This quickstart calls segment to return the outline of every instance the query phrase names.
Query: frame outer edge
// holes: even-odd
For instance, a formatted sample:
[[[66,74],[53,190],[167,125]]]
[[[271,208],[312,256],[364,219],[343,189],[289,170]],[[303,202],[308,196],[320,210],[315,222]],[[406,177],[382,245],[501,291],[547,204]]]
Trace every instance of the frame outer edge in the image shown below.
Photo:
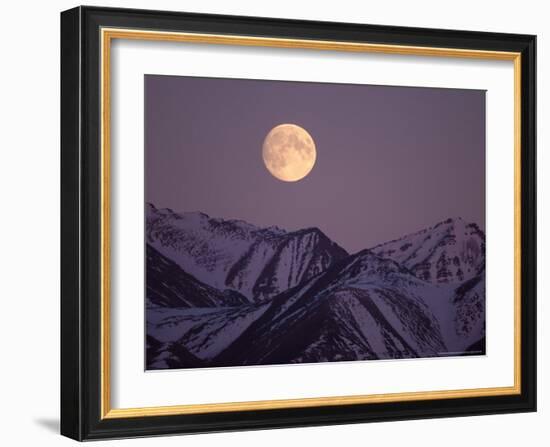
[[[530,411],[537,411],[537,146],[536,135],[537,121],[536,117],[537,105],[536,97],[537,41],[536,35],[527,42],[523,52],[522,65],[522,78],[524,82],[522,86],[522,97],[525,103],[522,113],[522,130],[523,134],[522,143],[523,152],[522,157],[522,174],[526,180],[522,183],[524,198],[524,231],[522,235],[522,240],[525,251],[525,257],[522,261],[523,273],[523,280],[526,287],[522,291],[523,297],[523,313],[522,317],[524,330],[522,334],[523,348],[526,352],[523,358],[524,364],[521,370],[525,372],[522,385],[522,392],[526,400],[526,408]]]
[[[81,9],[78,7],[61,13],[60,47],[61,51],[61,113],[60,122],[61,144],[60,164],[61,170],[61,248],[61,325],[60,340],[61,355],[60,434],[76,440],[83,440],[83,389],[82,372],[81,291],[81,235],[80,231],[81,217],[80,209],[81,175],[81,94],[82,90],[81,61]]]
[[[106,439],[192,433],[293,427],[440,417],[523,412],[535,410],[536,388],[536,354],[532,345],[537,331],[529,324],[536,313],[535,252],[528,252],[536,241],[534,168],[535,164],[535,36],[423,29],[297,21],[261,18],[91,7],[80,7],[62,13],[62,112],[61,116],[62,218],[62,395],[62,434],[77,440]],[[98,289],[94,284],[97,230],[95,202],[98,186],[93,183],[96,179],[96,107],[98,82],[97,49],[97,31],[103,27],[146,27],[153,22],[161,29],[180,29],[179,19],[189,31],[228,32],[239,26],[253,30],[252,34],[262,36],[276,33],[293,38],[306,38],[324,35],[323,27],[336,27],[329,33],[332,37],[344,36],[343,40],[358,41],[352,28],[368,40],[379,41],[378,33],[389,32],[388,41],[426,44],[426,32],[436,47],[441,40],[454,48],[486,48],[492,50],[522,52],[522,175],[522,261],[525,267],[522,273],[522,305],[527,306],[522,315],[522,370],[530,374],[523,374],[521,395],[457,400],[406,402],[394,404],[380,404],[381,414],[367,406],[332,407],[246,412],[216,413],[200,415],[101,419],[98,341],[93,332],[99,325],[98,311],[95,307]],[[288,28],[303,25],[308,29],[299,33]]]

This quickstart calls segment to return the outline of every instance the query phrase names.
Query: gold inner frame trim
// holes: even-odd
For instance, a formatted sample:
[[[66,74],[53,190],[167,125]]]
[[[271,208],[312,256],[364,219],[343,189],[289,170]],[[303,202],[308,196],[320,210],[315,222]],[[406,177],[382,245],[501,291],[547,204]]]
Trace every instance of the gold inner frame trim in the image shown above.
[[[393,402],[512,395],[521,393],[521,197],[521,53],[432,47],[426,47],[331,41],[190,33],[152,31],[112,28],[101,28],[101,36],[101,256],[101,369],[100,373],[101,393],[101,419],[120,418],[262,410]],[[110,100],[111,43],[113,39],[119,39],[266,47],[391,54],[396,55],[428,56],[513,61],[514,67],[514,285],[514,386],[483,388],[343,396],[237,402],[130,408],[111,408],[110,291]]]

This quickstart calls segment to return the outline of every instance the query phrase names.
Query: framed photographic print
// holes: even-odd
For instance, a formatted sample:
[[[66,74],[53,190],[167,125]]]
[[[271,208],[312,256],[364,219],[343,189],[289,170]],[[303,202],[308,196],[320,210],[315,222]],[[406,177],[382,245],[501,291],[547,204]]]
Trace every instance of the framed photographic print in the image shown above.
[[[62,329],[61,433],[77,440],[532,411],[536,411],[535,36],[88,7],[80,7],[61,13]]]

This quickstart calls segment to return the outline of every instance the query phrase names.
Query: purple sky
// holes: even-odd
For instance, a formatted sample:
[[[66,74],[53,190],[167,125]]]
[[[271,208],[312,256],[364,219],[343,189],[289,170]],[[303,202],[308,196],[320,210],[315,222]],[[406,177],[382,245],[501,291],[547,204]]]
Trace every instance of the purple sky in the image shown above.
[[[449,217],[461,217],[485,229],[485,91],[292,82],[241,80],[145,75],[145,114],[146,200],[160,207],[169,207],[177,211],[201,211],[216,217],[242,219],[260,226],[275,225],[290,230],[316,226],[351,253],[432,225]],[[306,129],[314,139],[317,150],[317,161],[311,173],[301,181],[289,183],[275,179],[265,168],[262,158],[262,143],[270,129],[281,123],[294,123]]]

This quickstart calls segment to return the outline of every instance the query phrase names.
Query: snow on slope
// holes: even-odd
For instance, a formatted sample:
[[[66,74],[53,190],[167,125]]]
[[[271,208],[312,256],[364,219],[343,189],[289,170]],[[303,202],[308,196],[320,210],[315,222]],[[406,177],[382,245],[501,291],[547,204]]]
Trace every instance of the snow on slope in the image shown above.
[[[229,289],[238,291],[253,301],[261,301],[298,284],[324,270],[338,260],[348,256],[346,252],[317,229],[313,228],[290,232],[274,227],[262,229],[242,221],[217,219],[202,213],[176,213],[169,209],[158,209],[149,203],[147,214],[146,236],[148,243],[165,256],[177,263],[182,269],[201,281],[220,290]]]
[[[427,229],[349,256],[316,228],[290,232],[275,228],[261,229],[241,221],[214,219],[200,213],[177,214],[169,210],[158,210],[150,205],[147,229],[148,242],[163,260],[152,265],[181,269],[184,264],[196,277],[210,278],[210,285],[195,281],[209,292],[207,298],[221,294],[232,294],[212,306],[205,299],[188,308],[179,308],[171,301],[162,302],[148,312],[148,365],[153,369],[397,358],[424,357],[461,354],[473,346],[483,346],[485,338],[485,305],[484,234],[473,224],[466,224],[460,219],[450,219]],[[181,289],[162,276],[159,288],[163,299]]]
[[[146,266],[146,302],[148,307],[206,307],[235,306],[248,303],[247,298],[235,291],[230,290],[220,291],[199,281],[184,271],[175,263],[161,254],[147,243],[146,250],[147,259]]]
[[[267,304],[257,304],[226,308],[193,309],[185,308],[160,308],[148,309],[147,324],[147,332],[161,345],[163,353],[171,353],[170,357],[173,364],[178,365],[178,354],[182,349],[200,361],[200,365],[206,365],[205,361],[209,360],[221,352],[239,336],[254,321],[261,316],[268,306]],[[158,354],[154,352],[151,356],[150,363],[154,363]],[[189,367],[189,365],[182,364],[174,367]]]
[[[270,306],[237,340],[211,362],[213,366],[354,360],[437,356],[447,350],[437,320],[414,288],[418,286],[420,291],[426,285],[393,261],[381,258],[366,250],[338,263],[303,286],[299,286],[272,299]]]
[[[469,279],[479,274],[485,263],[485,236],[476,224],[464,222],[461,218],[447,220],[439,223],[434,226],[398,239],[375,246],[371,250],[380,256],[392,259],[411,270],[418,278],[435,283],[459,283]]]

